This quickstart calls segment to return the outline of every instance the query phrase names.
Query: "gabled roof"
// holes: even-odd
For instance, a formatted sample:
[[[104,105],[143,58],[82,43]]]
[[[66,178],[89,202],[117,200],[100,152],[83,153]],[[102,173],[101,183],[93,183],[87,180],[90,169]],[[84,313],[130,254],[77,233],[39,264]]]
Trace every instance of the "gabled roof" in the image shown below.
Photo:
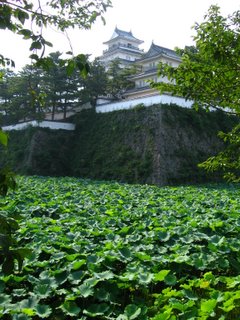
[[[141,61],[149,58],[156,57],[162,55],[167,56],[171,58],[180,60],[180,57],[174,50],[170,49],[160,46],[157,45],[152,42],[152,43],[148,51],[144,54],[142,56],[138,61]]]
[[[143,43],[145,41],[140,40],[133,36],[132,31],[126,32],[128,31],[121,30],[116,27],[113,33],[111,39],[103,43],[106,44],[119,37],[127,39],[127,40],[132,41],[139,44]]]

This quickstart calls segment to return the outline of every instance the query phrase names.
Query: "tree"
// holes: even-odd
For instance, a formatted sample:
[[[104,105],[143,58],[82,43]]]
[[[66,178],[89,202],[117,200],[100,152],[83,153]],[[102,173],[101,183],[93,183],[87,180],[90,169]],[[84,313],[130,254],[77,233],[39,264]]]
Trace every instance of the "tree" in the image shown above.
[[[50,58],[52,62],[51,67],[49,70],[42,73],[42,80],[40,85],[41,91],[45,93],[45,113],[50,111],[51,115],[51,119],[54,120],[56,112],[64,112],[64,119],[66,116],[67,110],[72,108],[77,102],[78,95],[79,75],[75,72],[71,73],[69,76],[66,71],[66,66],[64,65],[64,61],[61,57],[61,52],[50,53]]]
[[[160,90],[160,92],[171,92],[172,94],[181,96],[194,102],[193,106],[197,109],[202,108],[209,110],[219,109],[229,114],[234,114],[239,120],[240,112],[240,49],[240,11],[236,11],[231,15],[227,17],[222,17],[219,6],[211,6],[202,24],[195,24],[194,28],[196,32],[194,39],[196,44],[195,47],[187,47],[182,50],[176,49],[181,56],[183,62],[176,68],[160,63],[159,68],[159,75],[167,77],[169,81],[168,83],[152,83],[152,86]],[[211,158],[204,162],[201,166],[208,170],[213,171],[220,169],[224,171],[224,176],[232,180],[239,181],[240,171],[240,127],[238,124],[231,133],[219,133],[227,144],[226,149],[216,156]]]
[[[45,46],[53,46],[43,35],[45,29],[49,27],[54,27],[63,32],[70,28],[78,27],[84,29],[89,29],[97,18],[102,16],[106,10],[111,4],[111,0],[97,0],[93,1],[83,0],[79,2],[78,0],[50,0],[47,2],[39,0],[38,1],[30,0],[0,0],[0,29],[9,30],[20,35],[25,39],[31,40],[30,51],[30,58],[39,66],[49,69],[53,64],[52,60],[48,58],[44,58]],[[4,215],[0,217],[0,263],[5,273],[11,273],[14,268],[14,261],[17,260],[20,269],[24,258],[28,253],[26,249],[22,248],[15,248],[17,245],[14,240],[12,235],[17,226],[16,220]],[[88,73],[89,69],[86,55],[79,54],[75,57],[71,52],[72,58],[65,60],[66,70],[68,74],[72,73],[77,67],[84,76]],[[5,195],[10,187],[14,187],[15,181],[10,171],[6,168],[0,168],[0,195]],[[0,53],[0,65],[4,66],[14,66],[14,62]],[[0,129],[0,144],[7,147],[7,134]],[[36,90],[31,93],[36,97]],[[0,78],[4,75],[1,71]]]
[[[137,69],[136,65],[133,65],[125,68],[121,67],[120,59],[116,59],[111,62],[111,63],[107,72],[108,81],[107,86],[107,93],[111,95],[112,97],[117,99],[123,95],[123,94],[126,90],[134,88],[134,82],[130,80],[130,76],[134,75],[137,73]]]
[[[14,124],[22,120],[41,119],[43,115],[43,108],[41,96],[41,89],[40,87],[42,70],[37,69],[30,66],[25,66],[22,71],[16,74],[7,70],[2,71],[3,76],[0,80],[0,111],[4,114],[3,118],[3,122],[5,125],[10,124]]]
[[[64,32],[71,28],[78,27],[82,29],[90,29],[91,25],[95,22],[98,17],[101,17],[104,23],[103,13],[104,14],[107,8],[111,6],[111,0],[96,0],[94,1],[82,0],[79,5],[79,0],[70,0],[66,1],[56,0],[45,1],[17,0],[10,1],[6,0],[0,0],[0,29],[6,29],[23,36],[23,39],[28,39],[31,41],[30,50],[30,58],[44,67],[47,68],[51,62],[49,59],[43,59],[46,46],[53,46],[46,38],[45,40],[44,32],[47,28],[52,27]],[[85,55],[78,55],[78,56],[66,61],[69,73],[75,67],[85,74],[89,70]],[[3,66],[10,65],[14,66],[14,62],[0,54],[0,62]]]
[[[102,65],[99,61],[99,59],[95,59],[90,65],[90,71],[87,77],[81,79],[81,84],[82,86],[80,92],[79,90],[79,94],[81,98],[81,102],[84,103],[90,102],[94,107],[96,104],[97,98],[102,95],[106,95],[107,91],[107,74],[104,67]]]
[[[10,86],[12,81],[11,79],[15,77],[15,73],[12,71],[6,69],[2,69],[0,72],[2,75],[2,77],[0,79],[0,103],[1,117],[1,121],[3,117],[4,118],[3,123],[6,124],[6,119],[9,115],[9,109],[10,109],[9,105],[12,97],[11,93],[9,89]]]

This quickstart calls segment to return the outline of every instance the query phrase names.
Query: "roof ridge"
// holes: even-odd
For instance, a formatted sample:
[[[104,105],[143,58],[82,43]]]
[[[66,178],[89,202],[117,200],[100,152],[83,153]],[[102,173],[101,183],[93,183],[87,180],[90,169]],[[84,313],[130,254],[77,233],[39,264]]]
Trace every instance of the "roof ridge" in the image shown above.
[[[152,46],[156,47],[157,48],[163,49],[169,51],[175,52],[175,50],[165,47],[158,45],[153,42],[152,41]]]

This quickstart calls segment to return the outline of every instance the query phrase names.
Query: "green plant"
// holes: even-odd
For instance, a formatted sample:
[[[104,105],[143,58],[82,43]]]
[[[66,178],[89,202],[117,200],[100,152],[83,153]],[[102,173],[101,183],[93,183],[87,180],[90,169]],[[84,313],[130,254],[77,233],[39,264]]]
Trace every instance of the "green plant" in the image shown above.
[[[14,275],[0,275],[0,316],[4,319],[39,319],[116,319],[121,320],[138,319],[143,320],[209,318],[234,320],[240,317],[239,299],[240,284],[239,227],[239,186],[216,185],[160,188],[152,186],[133,185],[68,178],[18,177],[19,188],[0,201],[3,210],[16,215],[22,212],[17,238],[22,245],[32,250],[31,256],[24,260],[22,271]]]
[[[237,124],[234,130],[226,136],[226,134],[220,135],[226,141],[227,139],[226,149],[219,154],[202,163],[200,167],[215,171],[220,169],[224,176],[233,181],[239,181],[239,112],[240,108],[239,99],[240,92],[239,73],[239,55],[240,51],[239,40],[240,21],[239,16],[239,10],[226,17],[222,16],[218,6],[212,4],[202,23],[195,23],[194,27],[196,34],[194,37],[195,45],[184,49],[177,49],[177,53],[181,55],[181,62],[177,68],[173,67],[161,62],[159,65],[159,76],[166,77],[169,81],[152,83],[153,87],[158,89],[162,92],[169,92],[174,95],[181,96],[188,100],[192,100],[194,109],[217,110],[235,115],[237,119]]]

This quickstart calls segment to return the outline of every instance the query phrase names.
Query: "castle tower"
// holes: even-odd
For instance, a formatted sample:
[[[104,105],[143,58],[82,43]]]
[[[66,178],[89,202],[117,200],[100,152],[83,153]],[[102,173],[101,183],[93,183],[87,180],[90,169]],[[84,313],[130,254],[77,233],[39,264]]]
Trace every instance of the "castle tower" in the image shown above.
[[[139,45],[143,43],[143,41],[138,39],[132,35],[132,31],[128,32],[121,30],[116,27],[110,40],[103,43],[108,46],[108,47],[99,58],[107,70],[109,65],[112,60],[119,59],[122,67],[126,67],[137,59],[141,58],[142,54],[143,54],[143,50],[139,49]]]

